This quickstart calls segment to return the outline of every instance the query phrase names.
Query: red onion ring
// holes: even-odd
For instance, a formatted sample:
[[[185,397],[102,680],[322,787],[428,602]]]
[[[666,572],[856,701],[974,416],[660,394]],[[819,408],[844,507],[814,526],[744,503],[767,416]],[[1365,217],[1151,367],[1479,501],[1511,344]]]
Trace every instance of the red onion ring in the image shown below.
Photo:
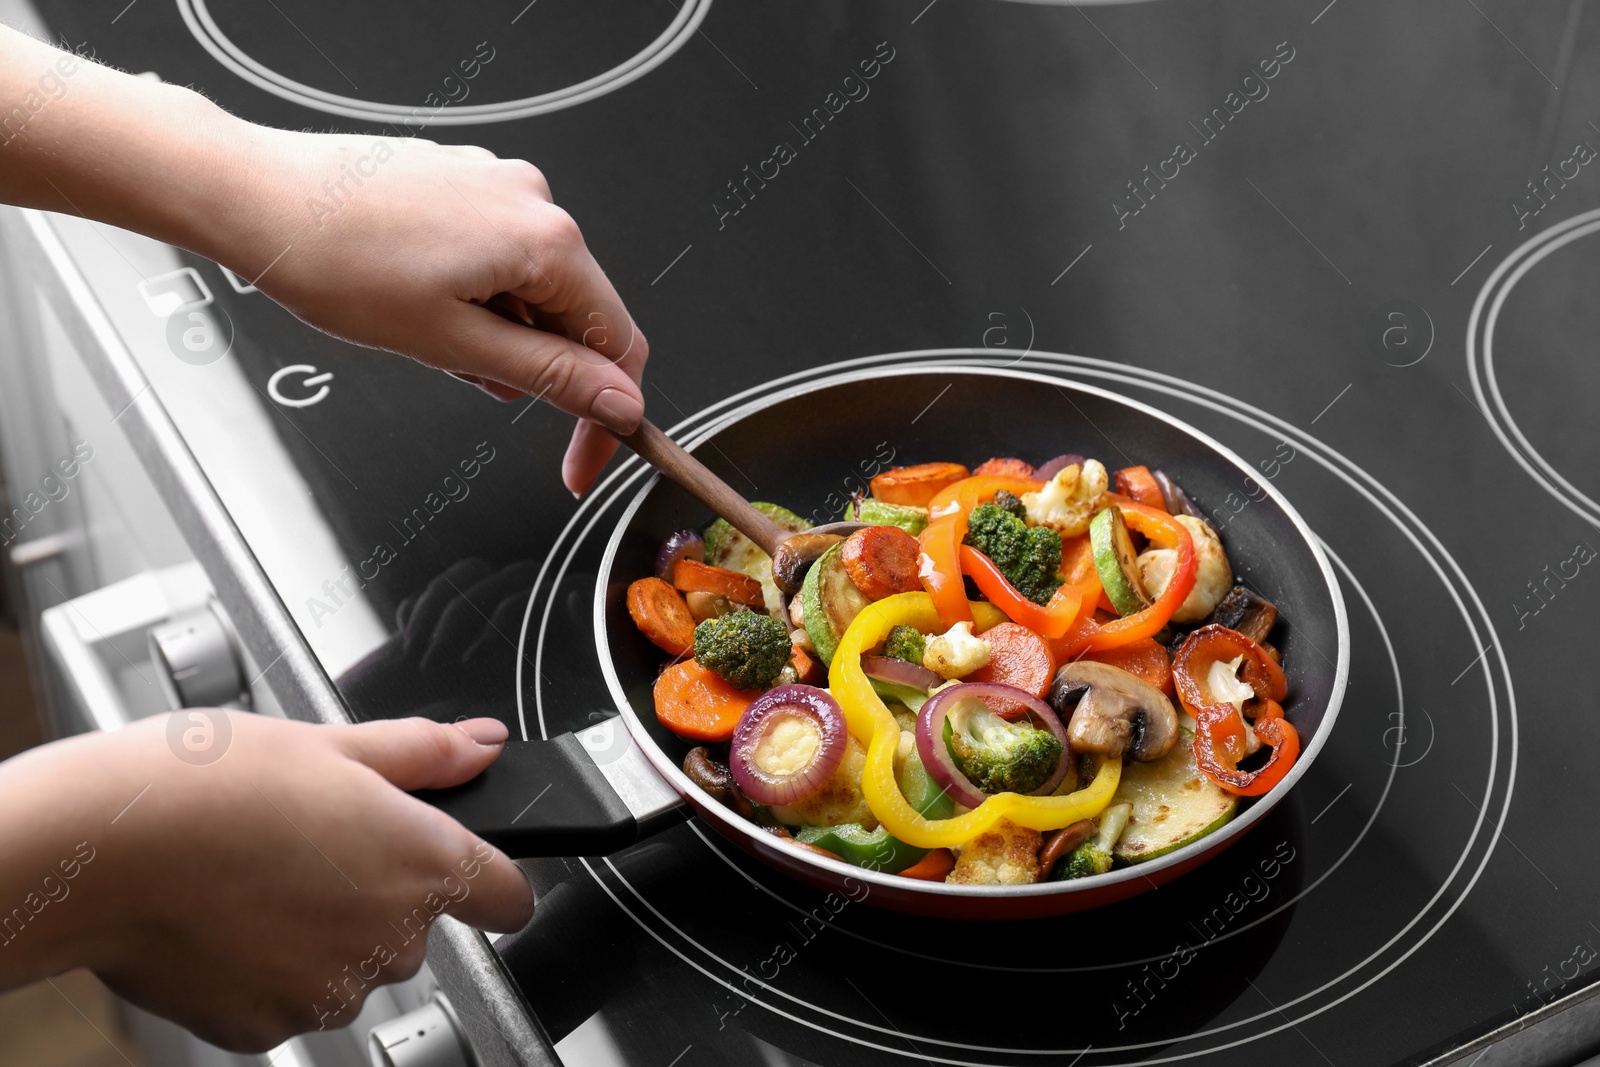
[[[919,664],[897,658],[879,655],[864,655],[859,658],[862,670],[868,677],[908,687],[926,693],[946,680],[941,676]]]
[[[701,533],[691,529],[684,529],[671,534],[663,543],[658,551],[655,561],[656,576],[671,583],[674,569],[678,559],[691,558],[698,562],[705,562],[705,544]]]
[[[1078,454],[1065,454],[1056,457],[1037,468],[1033,476],[1036,480],[1048,481],[1061,470],[1068,466],[1076,464],[1081,466],[1085,461],[1085,457]]]
[[[916,741],[918,752],[924,766],[939,784],[959,803],[968,808],[975,808],[990,796],[976,788],[957,767],[944,739],[944,729],[949,713],[960,703],[972,699],[1001,701],[1024,708],[1033,725],[1048,730],[1061,744],[1061,757],[1051,777],[1030,795],[1050,796],[1065,778],[1070,756],[1066,729],[1048,704],[1024,690],[999,683],[962,683],[940,691],[924,704],[917,717]]]
[[[1205,523],[1215,531],[1215,526],[1212,520],[1186,493],[1183,489],[1160,469],[1156,469],[1151,472],[1162,494],[1164,505],[1171,515],[1188,515]]]
[[[815,794],[835,772],[844,756],[848,737],[846,724],[841,708],[828,693],[813,686],[797,684],[774,688],[761,695],[745,709],[731,739],[729,764],[732,775],[747,798],[763,805],[782,805],[794,803]],[[802,717],[813,721],[821,735],[816,755],[808,765],[789,775],[775,775],[761,768],[754,759],[760,743],[770,728],[789,717]]]

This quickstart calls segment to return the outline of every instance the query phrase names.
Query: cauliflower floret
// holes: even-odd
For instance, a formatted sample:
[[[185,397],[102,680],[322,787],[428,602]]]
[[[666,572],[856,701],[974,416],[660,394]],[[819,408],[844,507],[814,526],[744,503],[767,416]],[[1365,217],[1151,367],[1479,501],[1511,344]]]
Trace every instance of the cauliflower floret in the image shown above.
[[[1227,556],[1217,535],[1205,522],[1188,515],[1177,515],[1175,519],[1190,532],[1197,555],[1197,567],[1195,583],[1189,595],[1172,616],[1174,623],[1195,623],[1207,618],[1233,586],[1233,576]],[[1146,550],[1137,557],[1137,563],[1143,584],[1152,597],[1159,597],[1171,579],[1177,563],[1177,553],[1175,549],[1158,548]]]
[[[962,677],[986,665],[990,658],[990,643],[972,633],[971,622],[963,621],[954,625],[946,633],[927,639],[922,666],[948,679]]]
[[[795,596],[789,605],[788,614],[790,625],[790,635],[792,644],[808,653],[815,653],[815,647],[805,627],[804,622],[801,597]]]
[[[846,750],[838,768],[818,792],[793,804],[771,807],[771,815],[777,822],[787,826],[808,825],[829,826],[847,823],[859,823],[870,832],[879,825],[866,802],[860,785],[865,763],[866,749],[852,736],[847,742]]]
[[[1241,654],[1230,661],[1212,661],[1206,676],[1207,689],[1218,699],[1232,703],[1236,710],[1242,710],[1244,703],[1255,699],[1255,693],[1251,686],[1237,676],[1244,658]],[[1245,756],[1252,755],[1262,746],[1249,721],[1245,719]]]
[[[1021,827],[1003,819],[991,830],[979,835],[958,849],[956,864],[945,880],[950,883],[969,885],[1025,885],[1037,882],[1041,874],[1038,857],[1043,838],[1039,831]]]
[[[1255,698],[1255,693],[1251,686],[1237,676],[1244,658],[1242,654],[1229,661],[1213,660],[1206,674],[1206,686],[1210,693],[1221,701],[1231,702],[1237,711],[1242,708],[1245,703]]]
[[[1094,514],[1104,506],[1104,499],[1109,483],[1106,469],[1100,461],[1089,459],[1081,466],[1073,464],[1061,469],[1040,491],[1025,493],[1020,498],[1026,510],[1027,520],[1030,524],[1048,526],[1065,538],[1079,536],[1087,531]]]

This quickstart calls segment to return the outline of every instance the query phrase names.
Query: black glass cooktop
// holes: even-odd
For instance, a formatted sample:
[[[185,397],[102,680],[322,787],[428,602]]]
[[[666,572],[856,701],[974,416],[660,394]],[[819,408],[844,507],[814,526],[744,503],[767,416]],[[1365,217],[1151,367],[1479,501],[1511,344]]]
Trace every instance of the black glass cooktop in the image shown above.
[[[1587,678],[1600,585],[1590,564],[1600,537],[1593,282],[1600,264],[1600,13],[1569,3],[1202,0],[1079,6],[985,0],[852,0],[792,6],[510,0],[431,13],[422,4],[42,3],[57,32],[116,64],[196,86],[240,114],[280,125],[428,135],[536,160],[652,340],[649,413],[688,432],[776,381],[877,364],[1001,363],[1115,389],[1194,423],[1251,461],[1299,507],[1334,559],[1351,617],[1352,679],[1336,732],[1300,787],[1245,840],[1200,870],[1131,903],[1049,922],[981,926],[911,919],[804,889],[750,862],[693,822],[614,857],[541,862],[535,923],[499,947],[548,1031],[613,1049],[618,1062],[667,1064],[1420,1063],[1591,985],[1600,932],[1588,814],[1600,801],[1588,754],[1600,741],[1600,702]],[[625,465],[579,504],[562,490],[556,469],[571,420],[536,405],[501,405],[428,371],[331,342],[195,259],[236,333],[226,365],[243,372],[350,569],[314,583],[286,565],[268,571],[357,716],[498,714],[531,739],[583,727],[614,712],[597,672],[591,609],[600,551],[643,473]],[[251,457],[199,450],[214,482]],[[239,518],[252,544],[280,534],[261,516]]]

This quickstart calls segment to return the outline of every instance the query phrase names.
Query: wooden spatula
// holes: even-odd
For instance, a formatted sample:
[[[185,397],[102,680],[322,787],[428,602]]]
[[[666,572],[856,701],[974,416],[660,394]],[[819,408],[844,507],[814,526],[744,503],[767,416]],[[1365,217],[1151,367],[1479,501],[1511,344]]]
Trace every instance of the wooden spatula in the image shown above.
[[[836,522],[798,532],[787,530],[757,510],[736,491],[646,418],[633,434],[617,438],[664,475],[739,530],[772,558],[774,582],[789,597],[798,592],[807,569],[826,549],[850,533],[869,524],[857,522]]]

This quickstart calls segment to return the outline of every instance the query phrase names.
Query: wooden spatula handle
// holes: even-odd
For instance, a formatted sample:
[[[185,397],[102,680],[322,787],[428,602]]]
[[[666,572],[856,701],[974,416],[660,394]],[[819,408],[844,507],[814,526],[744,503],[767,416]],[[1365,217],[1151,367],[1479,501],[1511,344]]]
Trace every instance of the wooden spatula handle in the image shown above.
[[[779,545],[792,534],[754,508],[737,492],[680,446],[646,418],[632,435],[618,436],[621,441],[668,478],[752,540],[770,556],[776,556]]]

